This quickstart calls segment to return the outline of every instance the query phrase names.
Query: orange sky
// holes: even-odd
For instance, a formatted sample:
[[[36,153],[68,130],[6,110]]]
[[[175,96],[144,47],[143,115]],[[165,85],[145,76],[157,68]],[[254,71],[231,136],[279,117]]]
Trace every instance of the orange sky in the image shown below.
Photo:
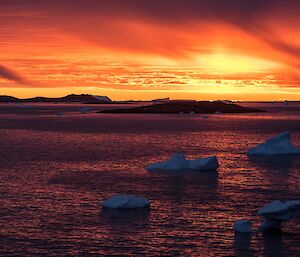
[[[164,97],[206,100],[219,99],[244,100],[300,100],[300,60],[300,20],[299,15],[300,3],[295,0],[282,1],[278,0],[218,0],[204,1],[188,0],[182,1],[160,0],[109,0],[71,1],[59,0],[2,0],[0,4],[0,93],[19,97],[46,96],[60,96],[71,93],[84,93],[107,95],[116,100],[135,99],[148,99]]]

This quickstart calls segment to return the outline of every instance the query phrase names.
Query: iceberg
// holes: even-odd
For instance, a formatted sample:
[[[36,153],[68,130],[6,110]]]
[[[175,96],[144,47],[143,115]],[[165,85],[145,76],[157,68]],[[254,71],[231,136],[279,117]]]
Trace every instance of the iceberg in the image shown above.
[[[195,170],[217,170],[219,166],[218,162],[217,157],[214,156],[210,157],[204,158],[192,160],[188,160],[188,169]]]
[[[281,223],[299,215],[300,215],[300,201],[298,200],[293,200],[284,202],[277,200],[268,204],[263,207],[258,211],[258,215],[263,216],[264,220],[260,228],[261,230],[276,229],[281,229]]]
[[[150,201],[147,199],[143,197],[140,197],[128,195],[116,195],[101,203],[101,206],[105,209],[112,209],[129,210],[141,208],[146,208],[150,206]]]
[[[290,133],[288,132],[284,132],[272,138],[267,140],[265,143],[257,145],[256,147],[250,149],[247,153],[247,155],[263,155],[267,156],[274,155],[293,155],[300,154],[300,149],[292,145],[290,138]]]
[[[148,165],[146,168],[148,170],[193,170],[202,171],[217,170],[219,166],[218,162],[217,157],[213,156],[211,157],[203,158],[192,160],[188,160],[186,159],[184,154],[175,153],[169,160],[152,164]]]
[[[252,225],[251,221],[247,220],[239,220],[235,222],[234,227],[233,227],[235,232],[237,233],[241,233],[243,234],[248,233],[252,233],[251,225]]]
[[[184,155],[183,154],[175,153],[169,160],[152,164],[149,165],[145,168],[148,170],[178,170],[187,169],[187,162]]]

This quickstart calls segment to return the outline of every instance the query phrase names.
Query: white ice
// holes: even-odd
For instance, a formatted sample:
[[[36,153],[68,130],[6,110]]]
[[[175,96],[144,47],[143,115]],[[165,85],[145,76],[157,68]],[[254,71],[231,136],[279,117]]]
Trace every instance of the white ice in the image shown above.
[[[251,227],[252,225],[251,221],[247,220],[239,220],[235,222],[234,227],[233,227],[235,232],[240,233],[251,233],[252,231]]]
[[[299,215],[300,215],[300,201],[298,200],[293,200],[285,202],[284,202],[277,200],[268,204],[263,207],[258,211],[258,215],[262,216],[265,219],[260,228],[264,230],[272,228],[279,229],[281,228],[281,222],[286,221],[290,219]]]
[[[145,208],[150,206],[150,201],[147,199],[143,197],[140,197],[128,195],[116,195],[101,203],[101,206],[106,209],[121,209],[126,210],[132,209]]]
[[[203,158],[199,159],[191,160],[186,161],[188,162],[188,169],[195,170],[217,170],[219,166],[218,162],[217,157],[213,156],[211,157]]]
[[[280,134],[270,139],[269,139],[264,143],[260,144],[255,147],[251,148],[247,153],[249,155],[269,155],[267,156],[274,155],[293,155],[300,154],[300,149],[292,145],[290,138],[290,133],[288,132],[284,132]]]
[[[212,170],[217,170],[219,166],[218,160],[215,156],[211,157],[192,160],[187,160],[183,154],[175,153],[169,160],[152,164],[148,165],[146,168],[148,170],[195,170],[199,171]]]

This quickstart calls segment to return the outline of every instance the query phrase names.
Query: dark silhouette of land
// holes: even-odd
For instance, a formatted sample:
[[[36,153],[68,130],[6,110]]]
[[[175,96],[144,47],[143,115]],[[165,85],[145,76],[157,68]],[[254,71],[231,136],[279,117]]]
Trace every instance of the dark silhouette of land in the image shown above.
[[[219,101],[215,101],[211,102],[207,101],[201,101],[197,102],[172,102],[143,106],[132,108],[109,110],[100,111],[99,113],[154,113],[152,114],[159,113],[171,114],[174,113],[200,113],[204,114],[223,113],[247,113],[264,112],[264,111],[256,109],[241,106],[231,103],[226,103]]]
[[[62,97],[56,98],[42,97],[38,97],[22,99],[10,96],[0,96],[0,103],[6,102],[6,103],[10,102],[11,103],[30,103],[28,102],[35,103],[45,103],[49,102],[56,103],[63,103],[61,102],[68,103],[75,103],[96,104],[103,104],[112,103],[111,99],[105,96],[98,96],[86,94],[76,95],[77,94],[72,94]]]
[[[138,106],[119,109],[105,110],[99,112],[102,113],[167,113],[200,113],[204,114],[223,113],[241,113],[264,112],[264,111],[247,107],[240,106],[229,101],[206,101],[184,100],[171,100],[168,98],[149,101],[112,101],[108,96],[98,96],[87,94],[76,95],[76,93],[62,97],[56,98],[42,97],[38,97],[22,99],[10,96],[0,96],[0,103],[70,103],[93,104],[132,104],[137,103],[143,106]]]

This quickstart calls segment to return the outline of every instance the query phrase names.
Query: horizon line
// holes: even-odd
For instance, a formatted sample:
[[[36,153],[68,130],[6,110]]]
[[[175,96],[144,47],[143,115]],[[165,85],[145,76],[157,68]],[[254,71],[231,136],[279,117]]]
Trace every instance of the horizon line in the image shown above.
[[[122,100],[114,100],[109,97],[109,96],[105,95],[101,95],[101,96],[110,98],[112,102],[127,102],[131,101],[138,102],[148,102],[168,99],[171,101],[195,101],[199,102],[210,101],[210,102],[217,101],[227,101],[234,102],[255,103],[260,103],[281,102],[300,102],[300,98],[299,100],[257,100],[259,101],[251,100],[239,100],[233,99],[235,100],[229,99],[220,99],[212,100],[214,99],[199,100],[190,98],[186,99],[180,98],[171,98],[167,97],[161,98],[156,98],[148,100],[144,99],[143,101],[142,99],[136,100],[132,99]],[[56,97],[46,96],[37,95],[37,96],[21,98],[16,96],[10,95],[0,95],[0,97],[10,97],[15,98],[19,100],[25,100],[37,98],[42,98],[57,99],[65,97],[71,95],[75,95],[79,96],[81,95],[96,96],[100,96],[100,95],[94,94],[83,93],[79,94],[71,93],[72,94],[68,94]]]

